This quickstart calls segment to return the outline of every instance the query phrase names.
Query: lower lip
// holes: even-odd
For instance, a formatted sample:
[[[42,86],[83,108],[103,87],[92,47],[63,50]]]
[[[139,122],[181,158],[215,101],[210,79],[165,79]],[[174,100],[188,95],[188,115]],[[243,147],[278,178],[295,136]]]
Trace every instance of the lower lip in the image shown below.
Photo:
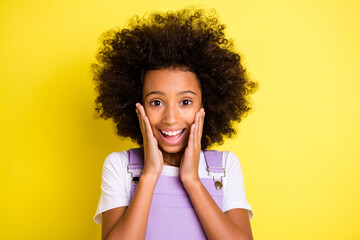
[[[165,136],[160,132],[161,137],[164,142],[168,145],[175,145],[179,144],[182,140],[185,134],[185,130],[184,129],[181,133],[174,136],[169,136],[167,135]]]

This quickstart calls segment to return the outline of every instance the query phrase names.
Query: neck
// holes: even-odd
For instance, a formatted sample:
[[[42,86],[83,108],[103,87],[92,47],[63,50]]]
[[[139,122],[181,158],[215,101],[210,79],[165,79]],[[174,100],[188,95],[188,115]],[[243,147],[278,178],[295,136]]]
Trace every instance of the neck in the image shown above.
[[[180,167],[180,163],[185,149],[183,149],[183,150],[177,153],[168,153],[162,150],[161,150],[162,152],[164,165],[174,166],[176,167]]]

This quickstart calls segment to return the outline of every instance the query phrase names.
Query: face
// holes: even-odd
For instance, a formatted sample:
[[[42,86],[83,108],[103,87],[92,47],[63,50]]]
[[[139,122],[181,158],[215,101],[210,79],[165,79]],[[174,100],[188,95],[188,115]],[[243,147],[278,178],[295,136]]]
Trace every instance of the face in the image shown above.
[[[154,135],[158,142],[159,147],[164,151],[168,153],[177,153],[183,150],[187,145],[189,136],[190,128],[194,121],[195,115],[202,106],[201,100],[202,98],[199,83],[195,73],[176,69],[164,69],[160,70],[151,70],[146,73],[144,78],[143,95],[143,104]]]

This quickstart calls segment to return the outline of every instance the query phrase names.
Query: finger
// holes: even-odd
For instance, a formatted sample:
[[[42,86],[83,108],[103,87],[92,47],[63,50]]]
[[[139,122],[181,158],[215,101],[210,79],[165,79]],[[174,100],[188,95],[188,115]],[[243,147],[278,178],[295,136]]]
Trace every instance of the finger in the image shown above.
[[[192,142],[192,143],[196,142],[196,137],[195,135],[196,129],[198,118],[198,111],[195,115],[194,121],[192,125],[191,126],[190,130],[190,134]],[[190,138],[189,136],[189,140],[190,142]],[[192,144],[191,146],[193,146]]]
[[[150,122],[147,116],[145,115],[143,115],[144,123],[146,131],[147,137],[150,138],[154,137],[154,135],[151,127]]]
[[[137,104],[138,108],[138,110],[140,114],[142,121],[144,131],[143,136],[145,137],[146,135],[147,140],[153,139],[154,138],[154,134],[153,134],[150,122],[145,112],[145,111],[144,107],[140,104]]]
[[[196,124],[195,135],[196,135],[195,139],[195,143],[198,144],[201,142],[201,124],[202,110],[201,108],[197,114]]]
[[[138,108],[138,102],[136,105],[136,109],[135,109],[138,119],[141,130],[143,133],[143,127],[142,120],[140,114],[140,112]]]
[[[202,112],[200,120],[199,131],[199,137],[200,139],[199,140],[201,145],[201,141],[203,132],[204,121],[205,117],[205,112],[203,108],[202,107]]]
[[[144,108],[140,103],[137,103],[136,105],[139,112],[140,116],[144,116],[145,115],[146,116]]]
[[[201,140],[202,124],[202,109],[200,109],[198,113],[198,117],[197,121],[196,132],[195,131],[196,137],[196,147],[197,149],[201,149]]]
[[[188,143],[188,147],[187,147],[189,151],[193,151],[193,150],[195,143],[195,123],[191,125],[190,130],[189,138]]]
[[[145,131],[145,127],[142,115],[140,109],[141,104],[137,103],[136,106],[136,111],[138,118],[139,123],[142,134],[144,137]]]
[[[149,128],[148,125],[150,125],[146,123],[148,120],[143,107],[140,103],[137,103],[136,106],[137,106],[137,110],[139,121],[140,126],[143,138],[144,144],[146,145],[149,141],[149,136],[153,136],[147,132],[149,132]],[[150,129],[151,131],[151,128]]]

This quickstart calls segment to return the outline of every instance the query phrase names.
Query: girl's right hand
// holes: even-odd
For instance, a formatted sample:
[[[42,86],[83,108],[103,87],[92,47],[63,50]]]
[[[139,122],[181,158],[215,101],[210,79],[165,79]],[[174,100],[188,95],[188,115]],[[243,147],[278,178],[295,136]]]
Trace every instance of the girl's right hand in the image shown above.
[[[157,141],[154,135],[148,118],[145,113],[144,107],[140,103],[136,103],[136,111],[138,118],[143,138],[144,152],[144,164],[143,175],[150,175],[154,176],[158,178],[162,172],[163,164],[163,158],[162,153],[158,147]]]

